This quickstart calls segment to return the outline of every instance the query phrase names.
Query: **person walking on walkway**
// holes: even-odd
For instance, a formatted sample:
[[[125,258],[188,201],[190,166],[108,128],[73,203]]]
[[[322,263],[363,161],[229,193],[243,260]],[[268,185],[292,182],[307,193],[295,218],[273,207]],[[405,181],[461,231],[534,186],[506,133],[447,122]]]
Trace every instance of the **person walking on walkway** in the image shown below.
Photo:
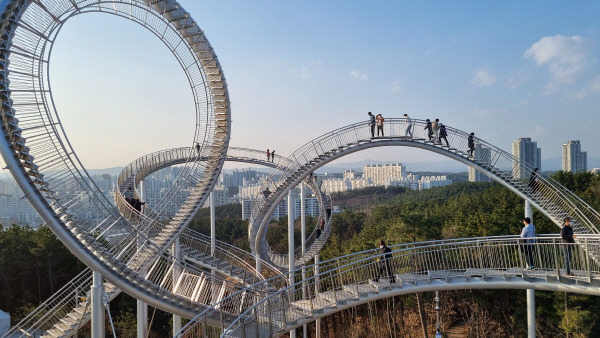
[[[535,225],[531,224],[531,220],[529,217],[525,217],[522,221],[524,226],[520,235],[521,239],[521,247],[525,255],[527,265],[526,270],[534,270],[535,238]]]
[[[267,162],[271,161],[270,160],[270,158],[271,154],[269,149],[268,148],[266,152],[267,158]]]
[[[368,112],[369,118],[369,124],[372,137],[375,137],[375,130],[376,120],[374,115],[370,112]]]
[[[447,139],[447,133],[445,125],[444,126],[441,122],[439,125],[439,132],[440,144],[442,139],[443,140],[444,140],[446,144],[447,147],[449,147],[449,143]]]
[[[132,205],[133,205],[134,196],[134,192],[131,187],[128,187],[126,191],[125,191],[123,195],[124,195],[126,201]]]
[[[271,162],[274,162],[275,152],[275,150],[272,150],[271,153]]]
[[[387,247],[384,240],[380,240],[380,249],[379,251],[381,255],[378,256],[379,267],[378,269],[377,278],[373,281],[378,282],[380,277],[384,276],[389,277],[391,283],[395,283],[395,278],[392,272],[390,261],[392,258],[391,249]]]
[[[571,273],[570,266],[572,255],[572,251],[573,245],[575,242],[576,235],[575,237],[570,223],[572,218],[566,217],[563,221],[563,226],[560,233],[563,245],[563,249],[565,261],[566,275],[569,276],[575,276]]]
[[[473,153],[475,149],[474,134],[474,132],[473,132],[469,135],[468,140],[468,153],[471,155],[469,156],[473,156]]]
[[[405,120],[404,125],[405,123],[405,136],[409,136],[409,134],[411,138],[413,136],[412,129],[412,121],[408,115],[408,114],[405,113],[404,116]]]
[[[424,130],[427,130],[428,134],[429,141],[431,141],[433,137],[432,123],[431,122],[429,119],[426,119],[426,127],[425,125]]]
[[[376,117],[377,131],[377,136],[380,137],[380,132],[382,138],[384,136],[383,127],[384,123],[384,119],[382,115],[380,114],[379,113]]]
[[[439,130],[440,126],[439,119],[435,119],[435,120],[432,124],[432,128],[434,136],[434,144],[436,144],[440,143],[439,134]]]

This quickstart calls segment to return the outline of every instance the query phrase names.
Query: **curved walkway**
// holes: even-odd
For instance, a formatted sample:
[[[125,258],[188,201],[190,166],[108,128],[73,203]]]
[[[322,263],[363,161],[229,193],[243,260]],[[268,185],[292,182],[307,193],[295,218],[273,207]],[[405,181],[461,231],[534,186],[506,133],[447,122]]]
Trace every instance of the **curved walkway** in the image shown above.
[[[574,255],[570,266],[574,276],[567,276],[564,269],[563,247],[558,236],[539,236],[535,245],[536,270],[525,270],[525,261],[517,236],[447,240],[405,244],[392,246],[392,257],[389,261],[393,281],[385,270],[381,255],[375,249],[348,255],[305,267],[307,276],[311,276],[291,286],[282,286],[276,293],[264,288],[265,282],[234,294],[222,301],[216,306],[203,312],[188,324],[177,336],[196,337],[202,331],[202,324],[219,316],[224,316],[232,321],[224,321],[220,331],[236,337],[261,337],[278,336],[294,328],[339,311],[375,300],[409,293],[442,290],[473,289],[530,289],[600,295],[600,264],[592,258],[592,253],[600,250],[600,235],[581,235],[571,247]],[[250,291],[254,298],[251,306],[248,302]],[[222,313],[217,309],[223,309],[227,314]],[[300,268],[294,274],[302,273]],[[214,337],[210,333],[205,337]]]
[[[209,306],[218,302],[219,298],[265,279],[254,270],[255,257],[243,250],[218,240],[214,244],[214,251],[210,237],[186,228],[179,237],[184,261],[192,262],[195,266],[213,270],[225,276],[224,278],[188,269],[183,270],[172,267],[162,272],[161,285],[167,285],[171,280],[174,293],[185,294],[178,285],[191,285],[195,291],[189,294],[197,302]],[[10,330],[7,334],[16,336],[36,332],[48,332],[56,336],[73,336],[79,327],[89,320],[91,310],[87,301],[81,301],[80,297],[85,297],[92,284],[92,270],[87,268]],[[169,166],[185,163],[191,154],[197,154],[197,150],[187,147],[159,151],[142,157],[124,168],[118,180],[117,192],[127,189],[120,182],[131,182],[130,187],[135,190],[137,184],[152,173]],[[230,147],[226,159],[230,161],[250,163],[276,168],[276,164],[262,159],[263,152],[251,149]],[[120,211],[132,221],[138,221],[140,216],[118,193],[114,201],[121,204]],[[108,281],[105,285],[109,302],[122,291]],[[264,261],[261,267],[270,277],[282,273]],[[145,208],[144,212],[155,215],[159,214],[150,208]],[[212,292],[216,289],[223,292]],[[99,236],[107,235],[100,232]]]
[[[597,227],[600,223],[600,214],[567,189],[551,178],[538,175],[535,186],[527,184],[534,168],[527,164],[521,162],[510,154],[478,138],[473,139],[473,153],[469,153],[469,133],[446,126],[448,144],[429,139],[425,127],[427,121],[412,119],[412,135],[406,136],[405,119],[386,119],[384,130],[385,137],[371,137],[368,122],[357,123],[329,132],[307,143],[288,157],[288,162],[294,163],[279,177],[271,176],[267,183],[276,187],[268,199],[258,198],[254,204],[249,226],[249,235],[251,251],[266,261],[270,261],[266,239],[266,227],[269,217],[286,195],[288,190],[295,186],[315,170],[332,161],[352,153],[376,147],[389,146],[402,146],[419,148],[443,155],[472,167],[508,188],[522,198],[528,201],[558,225],[562,223],[563,217],[570,216],[574,221],[573,227],[576,233],[587,234],[599,234]]]
[[[184,262],[175,260],[163,254],[191,219],[190,215],[200,208],[216,181],[223,164],[230,137],[230,110],[227,88],[219,62],[202,31],[185,10],[174,0],[145,1],[135,0],[125,2],[73,0],[46,0],[32,1],[10,0],[0,3],[3,14],[0,25],[0,36],[3,47],[0,52],[0,94],[2,98],[0,152],[17,183],[41,217],[57,236],[79,259],[129,294],[149,304],[185,317],[193,316],[201,307],[185,296],[173,293],[160,286],[162,282],[148,272],[174,267],[184,270],[188,268]],[[93,183],[69,142],[54,106],[47,71],[53,44],[62,25],[74,16],[90,12],[109,13],[140,24],[158,37],[171,51],[182,67],[188,78],[195,102],[195,134],[190,136],[190,142],[201,144],[201,154],[210,160],[202,163],[190,160],[185,165],[187,175],[182,175],[172,189],[175,194],[190,176],[198,181],[185,203],[184,219],[177,224],[165,224],[157,220],[133,228]],[[152,232],[144,230],[158,229]]]

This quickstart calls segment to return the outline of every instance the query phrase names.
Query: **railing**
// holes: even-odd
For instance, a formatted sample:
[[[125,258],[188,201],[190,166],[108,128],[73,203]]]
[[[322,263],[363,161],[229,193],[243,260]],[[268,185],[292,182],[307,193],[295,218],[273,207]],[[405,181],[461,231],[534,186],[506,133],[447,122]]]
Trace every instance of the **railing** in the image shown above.
[[[24,318],[7,332],[6,336],[10,337],[29,334],[36,332],[46,332],[80,305],[86,303],[86,296],[92,285],[92,270],[87,268]],[[215,242],[215,251],[211,252],[211,241],[210,237],[187,228],[180,237],[183,252],[192,256],[187,258],[195,258],[199,253],[220,259],[215,264],[223,267],[223,263],[231,264],[229,268],[245,269],[241,272],[242,277],[240,280],[242,284],[246,283],[257,282],[265,279],[260,275],[256,274],[254,267],[255,259],[251,254],[241,249],[220,241]],[[263,274],[270,276],[278,276],[281,272],[266,262],[262,262]],[[210,279],[215,287],[220,287],[226,278],[217,277]],[[211,298],[199,297],[199,302],[208,301],[205,305],[211,305]],[[121,291],[114,288],[115,297]],[[244,288],[241,284],[238,288]],[[86,309],[87,313],[92,309]]]
[[[201,144],[200,153],[209,160],[202,164],[189,160],[178,183],[193,181],[198,182],[183,206],[182,214],[190,216],[205,198],[221,168],[229,138],[229,107],[228,94],[220,66],[202,32],[181,6],[172,0],[148,2],[134,0],[125,2],[101,1],[40,0],[33,2],[10,1],[5,8],[0,29],[5,48],[0,51],[0,85],[3,106],[0,112],[3,137],[0,142],[0,151],[17,182],[34,207],[65,245],[83,261],[114,281],[116,285],[156,306],[185,316],[199,308],[184,296],[171,293],[157,272],[165,273],[172,265],[185,271],[186,265],[170,258],[164,249],[186,225],[187,220],[183,218],[172,224],[160,221],[152,223],[158,231],[149,231],[144,223],[134,228],[120,216],[117,210],[93,183],[70,144],[54,106],[47,76],[51,49],[62,24],[75,15],[88,12],[108,12],[140,24],[155,34],[168,46],[186,73],[194,96],[195,108],[196,132],[190,141]],[[202,273],[192,268],[189,273]]]
[[[520,238],[516,236],[464,239],[405,244],[393,246],[389,264],[396,283],[392,282],[385,270],[384,256],[375,250],[369,250],[326,261],[317,266],[313,265],[305,267],[306,279],[296,279],[296,284],[268,293],[264,287],[268,280],[224,299],[219,305],[221,309],[238,310],[224,315],[212,308],[206,310],[191,321],[178,333],[178,337],[195,337],[202,333],[204,337],[217,337],[226,332],[226,336],[247,337],[264,337],[282,334],[299,323],[301,319],[309,319],[318,311],[334,312],[339,305],[346,306],[348,301],[368,300],[368,293],[360,289],[368,285],[375,294],[379,285],[391,287],[405,283],[415,286],[413,293],[418,291],[417,285],[428,286],[430,280],[441,279],[455,285],[446,288],[497,288],[499,283],[503,283],[507,289],[516,277],[539,277],[528,281],[534,289],[537,283],[547,283],[547,278],[554,278],[553,284],[565,282],[565,292],[571,288],[573,278],[589,283],[600,277],[600,264],[591,258],[591,252],[600,250],[600,235],[579,235],[576,244],[561,243],[560,237],[552,236],[537,237],[535,244],[527,244],[533,247],[535,270],[527,270],[524,254],[525,244],[520,243]],[[569,247],[572,254],[571,271],[574,275],[565,278],[564,261],[564,251]],[[216,317],[236,318],[232,322],[222,321],[223,325],[210,331],[205,323],[209,320],[215,321]],[[477,280],[493,278],[499,278],[493,285],[487,286],[482,283],[468,284],[473,277]],[[283,279],[300,275],[302,270],[282,275]],[[253,296],[254,306],[245,302],[250,291]]]
[[[576,233],[584,233],[595,234],[600,232],[596,227],[600,222],[600,214],[567,189],[551,178],[537,173],[529,184],[535,168],[525,163],[521,163],[516,157],[474,136],[471,151],[469,143],[470,133],[446,126],[448,144],[434,135],[430,141],[426,127],[427,121],[412,119],[412,136],[405,134],[406,128],[405,119],[388,118],[384,126],[384,137],[371,137],[369,122],[361,122],[331,131],[305,144],[288,157],[288,162],[294,163],[280,174],[271,176],[265,181],[262,190],[269,186],[275,189],[269,197],[269,204],[263,197],[255,199],[250,219],[250,239],[257,238],[264,247],[264,233],[266,226],[268,209],[281,200],[285,189],[278,189],[301,179],[317,168],[344,153],[377,146],[398,145],[417,147],[434,151],[458,160],[479,170],[496,180],[524,198],[528,199],[537,208],[559,225],[567,215],[573,219],[572,225]],[[262,254],[260,247],[255,247],[251,240],[251,251]]]
[[[331,230],[331,215],[327,215],[327,209],[331,210],[331,197],[326,195],[321,191],[320,186],[316,180],[308,178],[304,181],[314,192],[320,207],[320,212],[313,230],[305,240],[303,244],[296,248],[294,252],[295,266],[299,266],[304,264],[315,256],[322,248],[328,240]],[[273,252],[270,247],[265,242],[266,250],[268,256],[275,266],[286,268],[289,266],[289,259],[288,254],[281,254]],[[321,220],[325,221],[323,227],[320,226]]]

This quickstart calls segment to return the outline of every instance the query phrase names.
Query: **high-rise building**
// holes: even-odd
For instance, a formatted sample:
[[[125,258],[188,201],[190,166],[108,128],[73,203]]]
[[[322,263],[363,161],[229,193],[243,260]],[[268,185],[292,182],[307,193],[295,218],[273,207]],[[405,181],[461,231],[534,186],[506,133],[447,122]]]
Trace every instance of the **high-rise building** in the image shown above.
[[[491,158],[491,150],[478,143],[475,147],[474,153],[474,157],[476,161],[481,162],[489,162]],[[469,165],[468,172],[468,178],[470,182],[485,182],[490,181],[490,178],[481,172],[470,166]]]
[[[385,186],[387,182],[397,180],[403,180],[406,176],[406,167],[399,163],[389,164],[366,165],[363,169],[363,178],[368,179],[376,186]]]
[[[537,168],[541,170],[541,149],[537,147],[537,142],[531,141],[531,138],[520,138],[512,143],[512,155],[518,159],[520,164],[527,164],[533,168]],[[528,178],[532,169],[526,169],[524,165],[517,165],[517,162],[513,163],[513,176],[516,178]]]
[[[581,172],[587,170],[587,152],[581,152],[581,145],[579,140],[572,140],[562,145],[562,171]]]

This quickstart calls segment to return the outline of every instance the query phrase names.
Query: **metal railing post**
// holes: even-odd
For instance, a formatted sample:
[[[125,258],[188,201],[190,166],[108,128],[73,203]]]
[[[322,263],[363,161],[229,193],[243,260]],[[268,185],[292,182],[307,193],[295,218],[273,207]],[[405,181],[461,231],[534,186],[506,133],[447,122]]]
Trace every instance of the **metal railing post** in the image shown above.
[[[588,238],[586,238],[585,241],[586,260],[588,279],[588,281],[591,285],[592,279],[591,267],[590,256],[589,247]]]
[[[555,239],[552,240],[553,244],[553,248],[555,264],[557,277],[560,278],[560,266],[558,256],[558,247]]]

